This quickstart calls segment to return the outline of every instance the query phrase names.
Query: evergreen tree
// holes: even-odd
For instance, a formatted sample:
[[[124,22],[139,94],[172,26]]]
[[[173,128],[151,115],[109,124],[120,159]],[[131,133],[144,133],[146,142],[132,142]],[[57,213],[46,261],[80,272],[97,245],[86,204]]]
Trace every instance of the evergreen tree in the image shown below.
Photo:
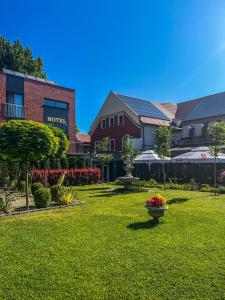
[[[32,50],[28,47],[23,47],[19,39],[17,39],[12,43],[8,40],[7,40],[2,36],[0,34],[0,70],[4,68],[23,73],[43,78],[47,78],[44,68],[42,59],[40,57],[34,58],[33,55]]]

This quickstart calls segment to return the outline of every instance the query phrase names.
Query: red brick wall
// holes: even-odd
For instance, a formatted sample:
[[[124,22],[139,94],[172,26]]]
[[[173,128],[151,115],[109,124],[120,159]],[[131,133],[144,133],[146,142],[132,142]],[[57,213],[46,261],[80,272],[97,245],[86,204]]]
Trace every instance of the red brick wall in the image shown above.
[[[96,147],[95,146],[95,141],[101,141],[104,137],[108,137],[114,139],[115,139],[115,150],[117,151],[121,151],[122,149],[122,138],[127,134],[135,138],[140,138],[141,136],[141,130],[128,116],[124,115],[124,125],[120,125],[113,127],[109,127],[109,118],[105,117],[107,118],[107,125],[105,129],[101,129],[101,122],[100,120],[98,125],[92,134],[91,137],[92,148]]]
[[[2,103],[3,105],[6,101],[6,77],[4,73],[0,73],[0,111],[2,108]],[[0,122],[4,122],[5,120],[5,118],[4,117],[0,115]]]
[[[69,122],[69,126],[68,130],[70,142],[75,142],[75,95],[73,90],[65,89],[54,85],[38,83],[31,80],[24,80],[24,104],[26,108],[25,113],[25,118],[40,122],[43,122],[43,100],[46,98],[66,102],[69,104],[69,117],[68,115]]]

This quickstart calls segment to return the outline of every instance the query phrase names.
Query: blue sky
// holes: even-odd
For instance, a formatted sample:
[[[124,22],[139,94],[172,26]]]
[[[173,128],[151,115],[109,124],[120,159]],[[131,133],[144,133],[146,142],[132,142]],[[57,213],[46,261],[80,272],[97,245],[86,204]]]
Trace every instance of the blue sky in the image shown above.
[[[225,1],[215,0],[141,0],[137,1],[127,0],[104,0],[44,1],[13,0],[1,2],[1,10],[0,33],[9,40],[20,38],[23,44],[31,47],[35,55],[39,55],[43,58],[48,78],[60,84],[76,89],[77,103],[76,117],[78,126],[82,132],[88,132],[91,123],[95,117],[109,91],[113,90],[125,94],[151,100],[168,101],[182,101],[218,92],[225,91]]]

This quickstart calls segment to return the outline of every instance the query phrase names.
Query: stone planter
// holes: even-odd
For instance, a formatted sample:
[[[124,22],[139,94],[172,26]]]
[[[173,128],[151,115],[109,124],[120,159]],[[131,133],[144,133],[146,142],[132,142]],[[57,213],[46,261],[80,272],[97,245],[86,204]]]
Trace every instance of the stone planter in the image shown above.
[[[155,223],[159,223],[159,219],[164,216],[165,212],[168,208],[167,206],[161,207],[154,207],[147,205],[146,204],[146,209],[148,209],[148,213],[152,218],[153,216],[153,220]]]

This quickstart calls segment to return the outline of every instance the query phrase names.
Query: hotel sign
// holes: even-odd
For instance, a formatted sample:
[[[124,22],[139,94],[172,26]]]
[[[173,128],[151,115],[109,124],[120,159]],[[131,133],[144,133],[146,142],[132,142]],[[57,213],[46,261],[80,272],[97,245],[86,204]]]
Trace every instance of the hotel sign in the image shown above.
[[[59,108],[51,107],[44,106],[44,122],[50,124],[54,125],[54,126],[59,128],[63,130],[67,135],[68,133],[68,110],[63,109]]]

